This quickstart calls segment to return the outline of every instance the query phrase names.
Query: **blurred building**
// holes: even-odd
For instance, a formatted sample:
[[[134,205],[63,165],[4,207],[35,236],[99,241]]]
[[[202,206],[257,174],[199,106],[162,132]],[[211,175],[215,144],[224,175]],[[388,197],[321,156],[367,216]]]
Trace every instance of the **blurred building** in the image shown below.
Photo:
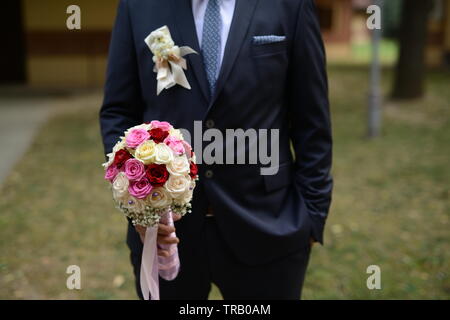
[[[431,13],[429,25],[429,32],[427,54],[427,63],[431,66],[435,67],[445,65],[450,67],[450,0],[434,0],[435,2],[434,7]]]
[[[6,35],[7,45],[2,53],[2,70],[8,71],[0,74],[0,83],[26,83],[32,86],[53,87],[94,87],[103,85],[111,29],[115,17],[118,0],[38,0],[16,0],[4,2],[7,7],[2,12],[9,12],[3,16],[7,19],[1,22],[9,28],[0,28],[1,36]],[[82,30],[67,30],[66,21],[69,16],[66,12],[68,5],[77,4],[81,9]]]
[[[367,15],[366,11],[369,6],[375,2],[372,0],[316,0],[321,27],[324,38],[328,56],[332,59],[337,59],[351,55],[351,44],[366,43],[370,41],[370,32],[366,26]],[[428,41],[426,59],[427,64],[431,67],[450,66],[450,0],[432,0],[434,5],[430,15]],[[388,0],[384,0],[386,4]]]
[[[353,4],[353,0],[316,0],[316,5],[320,24],[328,55],[338,58],[348,56],[351,48],[352,32]]]
[[[118,0],[16,0],[3,2],[3,12],[7,12],[0,21],[0,35],[3,41],[2,59],[0,59],[0,83],[24,83],[37,87],[95,87],[102,86],[104,81],[108,47],[111,29],[114,21]],[[350,57],[352,44],[369,42],[370,34],[366,27],[366,8],[373,2],[370,0],[316,0],[320,23],[329,58]],[[435,0],[437,4],[430,20],[430,34],[427,54],[429,65],[441,65],[450,59],[450,0]],[[82,30],[67,30],[66,20],[69,16],[66,12],[67,7],[75,3],[81,7]]]

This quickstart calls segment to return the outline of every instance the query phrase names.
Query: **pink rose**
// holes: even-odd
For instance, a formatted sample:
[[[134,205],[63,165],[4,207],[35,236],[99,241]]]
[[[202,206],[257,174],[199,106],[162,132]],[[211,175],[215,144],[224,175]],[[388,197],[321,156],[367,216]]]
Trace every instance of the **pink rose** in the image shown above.
[[[177,138],[173,136],[168,136],[164,141],[164,143],[170,147],[177,155],[180,155],[184,153],[185,151],[185,147],[182,141]]]
[[[144,164],[140,161],[136,159],[130,159],[125,162],[125,170],[124,170],[127,177],[130,181],[137,181],[142,179],[145,175],[145,169]]]
[[[192,148],[188,142],[184,141],[182,141],[182,143],[184,147],[185,154],[187,155],[188,159],[191,159],[193,154],[192,149]]]
[[[107,169],[105,173],[104,179],[110,181],[112,183],[116,176],[119,172],[118,167],[112,164]]]
[[[150,125],[152,129],[159,128],[163,130],[164,131],[168,131],[173,127],[170,124],[170,123],[164,121],[162,122],[155,120],[153,121],[151,121]]]
[[[130,181],[130,184],[128,190],[130,194],[136,198],[140,199],[144,199],[145,198],[150,194],[152,190],[152,186],[147,178],[143,178],[137,181]]]
[[[142,129],[132,129],[127,135],[126,139],[126,143],[127,147],[132,148],[137,148],[140,144],[144,142],[150,138],[150,135],[146,130]]]

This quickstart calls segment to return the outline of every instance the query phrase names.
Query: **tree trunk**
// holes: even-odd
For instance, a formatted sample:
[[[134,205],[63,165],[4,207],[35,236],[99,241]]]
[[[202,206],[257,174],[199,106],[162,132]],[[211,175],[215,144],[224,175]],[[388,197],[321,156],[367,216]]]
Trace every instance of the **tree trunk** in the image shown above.
[[[419,98],[423,96],[425,88],[425,75],[426,71],[425,58],[426,43],[428,30],[428,18],[430,10],[432,6],[432,1],[428,0],[403,0],[402,17],[399,42],[400,46],[400,52],[397,64],[394,88],[392,96],[395,99],[410,99]]]

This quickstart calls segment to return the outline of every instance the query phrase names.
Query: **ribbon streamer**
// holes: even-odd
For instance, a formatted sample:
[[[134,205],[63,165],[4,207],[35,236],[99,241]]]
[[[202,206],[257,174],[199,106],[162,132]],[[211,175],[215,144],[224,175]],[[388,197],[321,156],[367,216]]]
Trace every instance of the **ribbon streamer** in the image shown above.
[[[159,276],[164,279],[169,281],[174,279],[178,275],[180,264],[177,244],[165,245],[160,245],[161,249],[169,251],[169,257],[162,257],[157,255],[158,246],[157,241],[157,227],[147,227],[146,232],[142,256],[141,267],[141,288],[143,296],[145,300],[159,300]],[[160,222],[170,226],[174,226],[173,218],[171,210],[169,210],[164,214],[162,216]],[[169,236],[174,237],[176,233],[173,233]]]
[[[159,285],[158,270],[157,247],[157,235],[158,227],[147,227],[144,242],[141,264],[140,276],[141,280],[141,288],[144,299],[148,301],[150,297],[153,300],[159,300]]]
[[[177,84],[185,88],[190,90],[191,87],[183,70],[187,70],[187,66],[186,59],[182,57],[188,54],[198,53],[189,47],[180,47],[180,56],[175,55],[171,55],[168,60],[161,60],[156,63],[153,70],[157,75],[157,95],[159,95],[162,90],[171,88]]]

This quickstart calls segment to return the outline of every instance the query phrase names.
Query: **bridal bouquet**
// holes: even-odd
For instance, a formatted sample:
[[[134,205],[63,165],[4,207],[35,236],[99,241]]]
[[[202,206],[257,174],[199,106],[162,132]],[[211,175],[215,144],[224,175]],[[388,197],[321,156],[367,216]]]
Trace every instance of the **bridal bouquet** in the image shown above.
[[[175,279],[179,269],[177,245],[168,245],[163,249],[168,249],[171,254],[168,258],[157,257],[157,229],[159,223],[173,225],[173,214],[184,215],[190,211],[192,198],[195,182],[198,178],[194,152],[189,144],[184,140],[180,130],[174,128],[167,122],[154,121],[133,127],[127,130],[108,155],[108,161],[102,165],[106,168],[105,179],[110,182],[114,201],[118,209],[131,219],[133,225],[147,226],[145,238],[141,269],[141,286],[144,297],[148,299],[150,294],[152,299],[159,299],[158,275],[167,280]]]

